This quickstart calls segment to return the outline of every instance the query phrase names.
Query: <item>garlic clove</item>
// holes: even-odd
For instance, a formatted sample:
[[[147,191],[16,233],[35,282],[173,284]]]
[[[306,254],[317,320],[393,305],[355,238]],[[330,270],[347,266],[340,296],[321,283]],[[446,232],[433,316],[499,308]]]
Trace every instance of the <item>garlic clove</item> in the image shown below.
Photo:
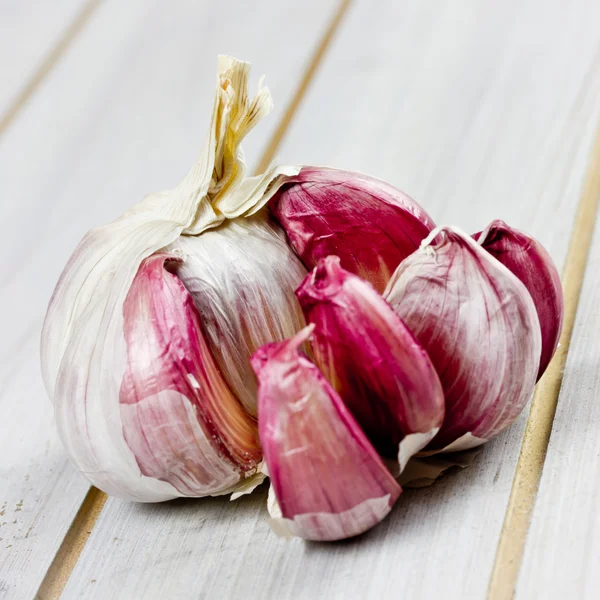
[[[119,396],[123,433],[143,475],[168,482],[182,495],[199,496],[224,492],[242,480],[254,474],[262,457],[256,422],[247,415],[223,379],[205,342],[200,317],[190,294],[172,271],[179,260],[165,253],[158,253],[143,261],[127,295],[123,308],[125,338],[127,347],[127,365]]]
[[[400,494],[401,489],[345,406],[342,400],[318,369],[298,349],[312,333],[314,326],[309,326],[287,341],[265,345],[252,357],[252,365],[259,379],[259,431],[274,496],[269,504],[273,528],[278,533],[318,541],[337,540],[357,535],[376,525],[388,514]]]
[[[563,292],[558,271],[547,250],[532,236],[512,228],[500,220],[495,220],[484,230],[475,234],[473,238],[487,251],[518,277],[528,290],[535,304],[541,328],[542,346],[539,370],[537,378],[541,377],[551,360],[557,347],[562,329],[564,310]]]
[[[454,227],[447,226],[435,229],[418,250],[400,265],[389,284],[384,296],[427,352],[439,375],[445,393],[446,413],[441,430],[427,448],[439,450],[451,445],[452,451],[473,447],[490,439],[514,421],[530,397],[536,381],[541,349],[541,337],[538,317],[532,298],[521,281],[470,237]]]
[[[364,432],[381,455],[399,457],[402,469],[411,456],[426,446],[441,426],[444,414],[444,396],[439,378],[428,356],[407,327],[369,283],[343,269],[337,256],[331,256],[319,261],[316,268],[309,274],[296,293],[308,321],[316,326],[312,340],[315,362],[336,390]]]
[[[186,258],[177,268],[177,274],[193,298],[200,314],[207,343],[229,387],[251,415],[256,415],[257,383],[249,361],[251,355],[261,346],[271,341],[282,341],[306,325],[294,291],[308,272],[286,242],[284,231],[264,213],[249,218],[232,220],[199,236],[182,236],[166,249]]]
[[[381,293],[399,263],[415,250],[435,225],[429,216],[412,198],[385,182],[359,173],[327,168],[303,167],[299,174],[288,178],[288,184],[282,187],[270,202],[271,209],[285,230],[290,242],[307,268],[312,269],[320,259],[330,255],[340,256],[342,267],[368,281]]]

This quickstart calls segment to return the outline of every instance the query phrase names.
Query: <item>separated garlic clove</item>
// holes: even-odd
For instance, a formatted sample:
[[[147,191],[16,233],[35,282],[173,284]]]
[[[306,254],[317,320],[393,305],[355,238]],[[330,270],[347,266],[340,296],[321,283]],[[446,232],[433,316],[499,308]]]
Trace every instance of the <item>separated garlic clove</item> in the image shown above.
[[[534,387],[538,370],[541,347],[540,325],[532,298],[521,281],[470,237],[454,227],[446,226],[434,230],[418,250],[400,265],[389,284],[384,296],[427,352],[440,376],[446,399],[446,413],[441,430],[429,445],[429,449],[461,450],[478,445],[494,436],[514,421],[530,397]]]
[[[309,326],[287,341],[266,345],[252,357],[252,365],[259,379],[259,431],[274,496],[269,504],[273,528],[282,535],[293,535],[316,541],[336,540],[358,535],[380,522],[389,512],[402,491],[336,392],[320,372],[298,349],[310,335],[314,326]]]
[[[289,183],[281,188],[270,203],[271,209],[285,230],[290,242],[307,268],[312,269],[320,259],[332,254],[340,257],[342,267],[368,281],[381,293],[399,263],[418,248],[420,243],[435,226],[431,218],[413,199],[387,183],[359,173],[326,168],[304,167],[298,175],[288,178]]]
[[[251,415],[256,415],[256,379],[249,364],[250,356],[261,346],[272,341],[280,341],[291,336],[306,325],[294,291],[308,272],[286,242],[284,232],[266,214],[260,214],[250,218],[232,220],[199,236],[182,236],[166,249],[186,258],[177,269],[177,274],[193,297],[199,312],[209,348],[230,388]]]
[[[194,496],[223,493],[256,472],[262,456],[256,422],[247,415],[224,381],[205,341],[200,316],[189,293],[173,271],[181,261],[164,252],[150,257],[142,263],[127,295],[123,308],[125,337],[127,349],[127,366],[119,394],[120,410],[124,437],[136,460],[143,475],[170,483],[181,495]]]
[[[551,360],[557,347],[562,329],[564,310],[563,292],[558,271],[549,254],[543,246],[531,236],[510,227],[502,220],[495,220],[484,230],[475,234],[474,238],[487,251],[518,277],[528,290],[535,304],[540,323],[542,343],[540,364],[537,379],[541,377]]]
[[[402,470],[410,457],[421,449],[434,437],[442,423],[444,412],[444,395],[439,378],[427,354],[406,326],[389,305],[368,283],[341,268],[339,257],[331,256],[320,260],[317,266],[307,277],[296,292],[308,321],[316,326],[312,340],[315,362],[336,390],[375,448],[384,456],[399,456]]]

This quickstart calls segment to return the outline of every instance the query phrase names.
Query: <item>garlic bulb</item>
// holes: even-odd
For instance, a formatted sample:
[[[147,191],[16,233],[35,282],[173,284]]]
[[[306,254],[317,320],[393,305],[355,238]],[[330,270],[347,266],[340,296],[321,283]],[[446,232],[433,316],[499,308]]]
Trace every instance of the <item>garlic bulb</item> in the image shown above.
[[[288,178],[288,182],[272,199],[270,207],[286,232],[291,244],[308,269],[312,269],[319,259],[332,255],[338,256],[344,269],[368,281],[381,293],[400,262],[418,248],[421,242],[435,226],[428,214],[410,197],[387,183],[363,174],[328,168],[304,167],[298,175]]]
[[[531,396],[537,376],[541,349],[540,324],[532,298],[521,281],[470,237],[453,226],[436,228],[423,243],[420,249],[401,263],[390,282],[384,296],[428,353],[441,380],[446,400],[446,414],[440,431],[430,444],[429,449],[452,451],[474,447],[493,437],[513,422]]]
[[[316,367],[297,349],[310,336],[313,326],[309,326],[287,341],[268,345],[259,350],[251,360],[260,382],[258,406],[260,436],[272,486],[269,507],[274,531],[285,536],[295,535],[310,540],[324,541],[341,539],[360,534],[380,522],[389,512],[402,491],[345,406],[342,400]]]
[[[414,453],[463,450],[488,440],[515,420],[556,348],[562,322],[563,299],[557,272],[546,251],[532,238],[497,221],[472,238],[453,227],[438,227],[416,202],[388,184],[361,174],[319,167],[274,167],[259,175],[247,177],[240,141],[272,107],[269,91],[261,86],[252,100],[248,94],[249,64],[220,56],[211,127],[199,159],[177,188],[151,195],[110,224],[89,231],[75,250],[56,285],[43,326],[41,352],[43,379],[54,404],[57,427],[68,456],[93,484],[110,494],[138,501],[161,501],[179,496],[238,495],[251,491],[269,474],[272,483],[269,508],[276,531],[313,540],[332,540],[357,535],[380,522],[390,511],[402,491],[379,454],[398,459],[393,472],[401,472]]]
[[[528,290],[535,304],[541,328],[542,346],[538,375],[538,379],[542,376],[556,350],[562,329],[564,310],[564,299],[559,274],[549,254],[541,244],[531,236],[508,226],[502,220],[495,220],[483,231],[472,236],[482,247],[518,277]]]
[[[371,285],[341,268],[339,258],[332,256],[321,260],[299,288],[297,294],[308,321],[315,325],[312,344],[316,363],[339,394],[371,442],[382,455],[399,458],[401,471],[410,457],[426,445],[438,431],[444,415],[444,396],[439,378],[428,356],[402,321]]]
[[[237,410],[225,381],[207,393],[195,370],[189,371],[187,366],[206,359],[206,352],[188,356],[182,337],[183,320],[176,321],[180,363],[170,369],[158,365],[149,372],[172,379],[171,383],[140,382],[141,371],[131,372],[137,361],[149,361],[150,353],[137,358],[127,346],[137,342],[125,330],[124,305],[140,266],[152,254],[175,243],[181,236],[195,236],[223,224],[226,220],[251,216],[261,210],[285,179],[299,171],[296,167],[276,167],[259,176],[247,177],[239,142],[272,107],[269,91],[261,87],[253,100],[248,97],[247,86],[250,65],[228,57],[219,57],[217,87],[209,135],[198,160],[183,181],[173,190],[151,195],[113,223],[90,231],[78,246],[62,274],[51,299],[42,334],[42,372],[48,395],[53,399],[58,430],[69,457],[94,485],[110,494],[141,501],[158,501],[182,495],[199,495],[249,487],[249,480],[260,479],[260,474],[255,475],[257,454],[252,422]],[[176,309],[164,299],[172,314],[184,309],[191,335],[199,335],[200,326],[179,284],[162,282],[166,294],[178,289],[184,305]],[[159,450],[144,448],[142,437],[150,431],[156,442],[161,438],[161,419],[170,411],[167,437],[184,436],[176,446],[166,443]],[[235,412],[218,424],[219,432],[230,429],[225,442],[207,429],[215,410]],[[132,402],[132,389],[154,397],[149,403]],[[230,454],[220,472],[215,466],[216,457]],[[204,474],[200,474],[201,455],[211,456]],[[258,273],[259,284],[277,286],[276,278],[265,284],[268,277]],[[151,297],[144,299],[148,308],[139,307],[140,317],[153,306]],[[218,376],[208,363],[204,367],[216,383]],[[285,315],[291,305],[289,300],[275,314]],[[182,462],[177,475],[170,474],[178,460]],[[157,346],[142,347],[142,352],[157,352]],[[128,390],[123,378],[130,372],[130,385]],[[184,381],[176,373],[188,378],[191,386],[184,387]],[[153,270],[155,282],[159,284],[159,270]],[[222,257],[214,255],[212,269]],[[287,264],[294,264],[290,249]],[[213,394],[222,395],[221,402],[215,401]],[[284,325],[279,330],[287,332],[291,325]],[[245,390],[239,390],[238,397],[245,398]],[[159,341],[158,330],[152,343]],[[258,340],[249,339],[248,347]],[[299,279],[302,271],[295,266]],[[154,311],[163,310],[155,303]]]

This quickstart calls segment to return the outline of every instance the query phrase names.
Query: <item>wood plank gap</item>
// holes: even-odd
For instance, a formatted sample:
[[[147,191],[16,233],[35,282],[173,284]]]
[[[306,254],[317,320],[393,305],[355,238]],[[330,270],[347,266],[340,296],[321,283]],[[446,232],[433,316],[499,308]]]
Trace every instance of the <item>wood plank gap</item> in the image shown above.
[[[514,595],[533,509],[537,495],[555,415],[589,253],[600,200],[600,131],[599,127],[592,149],[583,190],[578,206],[562,276],[565,299],[565,313],[563,329],[556,354],[548,369],[538,384],[534,395],[513,480],[511,492],[498,545],[488,591],[488,600],[511,600]]]
[[[82,8],[47,55],[31,78],[25,85],[12,103],[0,118],[0,137],[5,132],[39,87],[58,62],[67,49],[79,33],[84,27],[103,0],[89,0]]]
[[[107,499],[106,495],[95,487],[91,487],[86,496],[55,556],[35,596],[36,600],[57,600],[60,596],[94,526]]]
[[[58,600],[99,517],[108,497],[105,493],[92,486],[88,492],[44,578],[36,595],[36,600]],[[351,3],[351,0],[342,0],[325,32],[321,38],[279,123],[268,143],[255,172],[260,173],[268,168],[314,77]],[[35,85],[28,84],[32,91],[21,101],[24,103],[67,46],[67,41]],[[73,25],[69,41],[76,35],[93,11],[89,6],[98,4],[99,0],[93,0],[88,7],[89,13],[84,20],[78,17],[80,24],[76,29]],[[20,105],[15,112],[19,111]]]

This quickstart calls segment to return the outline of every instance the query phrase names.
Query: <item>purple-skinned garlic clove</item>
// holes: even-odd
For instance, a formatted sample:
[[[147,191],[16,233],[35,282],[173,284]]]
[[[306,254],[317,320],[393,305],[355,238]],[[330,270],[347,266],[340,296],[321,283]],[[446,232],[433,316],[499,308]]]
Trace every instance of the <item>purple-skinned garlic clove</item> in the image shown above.
[[[246,413],[223,379],[205,341],[199,315],[192,297],[172,271],[182,259],[160,252],[143,261],[127,295],[123,308],[125,338],[127,347],[127,363],[119,397],[123,433],[143,475],[170,483],[181,495],[190,496],[225,493],[256,473],[262,457],[256,421]]]
[[[311,344],[315,362],[336,390],[375,448],[384,456],[398,456],[401,470],[410,457],[424,447],[438,431],[444,417],[444,395],[438,375],[428,356],[407,327],[386,302],[369,283],[343,269],[337,256],[330,256],[321,260],[296,291],[307,321],[316,325]]]
[[[428,449],[454,451],[476,446],[493,437],[513,422],[531,396],[538,372],[541,343],[540,327],[535,306],[529,293],[521,281],[469,236],[454,227],[446,226],[434,230],[418,250],[400,265],[389,284],[384,296],[427,352],[439,375],[445,393],[446,413],[441,430],[429,445]]]
[[[267,345],[257,351],[251,361],[259,381],[258,409],[260,438],[273,492],[269,504],[273,529],[281,535],[320,541],[338,540],[358,535],[376,525],[388,514],[400,494],[401,489],[336,392],[316,366],[298,350],[313,330],[312,324],[287,341]]]
[[[537,379],[541,377],[549,364],[557,348],[562,328],[564,312],[564,298],[558,270],[546,249],[532,236],[510,227],[502,220],[495,220],[484,230],[475,234],[473,238],[487,251],[519,278],[528,290],[536,307],[541,329],[542,346],[540,362]]]
[[[304,167],[298,175],[288,178],[289,183],[282,187],[270,202],[271,209],[285,230],[292,246],[308,269],[312,269],[320,259],[330,255],[338,255],[344,269],[368,281],[381,293],[399,263],[418,248],[420,243],[435,226],[431,218],[412,198],[385,182],[363,174],[328,168]]]

